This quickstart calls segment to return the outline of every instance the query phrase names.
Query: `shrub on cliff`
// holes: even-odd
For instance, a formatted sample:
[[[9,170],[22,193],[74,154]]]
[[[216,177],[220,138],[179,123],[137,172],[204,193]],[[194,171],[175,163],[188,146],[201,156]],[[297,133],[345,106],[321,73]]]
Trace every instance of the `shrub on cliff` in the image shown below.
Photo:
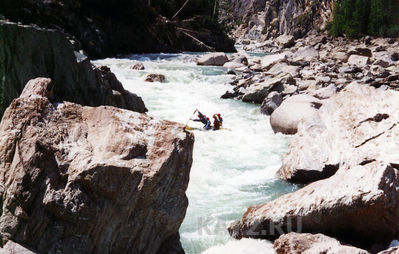
[[[399,11],[398,10],[399,5],[396,0],[340,0],[335,4],[333,14],[333,19],[328,28],[330,33],[335,36],[339,36],[344,35],[351,38],[355,38],[367,34],[378,36],[398,36],[399,32],[398,20],[397,19]]]

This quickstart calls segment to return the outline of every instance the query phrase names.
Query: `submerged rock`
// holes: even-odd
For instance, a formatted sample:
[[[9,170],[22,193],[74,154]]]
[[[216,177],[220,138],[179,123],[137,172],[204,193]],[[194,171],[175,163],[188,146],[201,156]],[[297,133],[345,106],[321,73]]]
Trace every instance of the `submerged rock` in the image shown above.
[[[317,253],[332,254],[336,253],[345,254],[368,254],[369,252],[361,249],[346,245],[341,244],[340,242],[333,238],[326,236],[322,234],[307,234],[305,233],[301,234],[293,232],[280,236],[274,243],[274,248],[277,254],[297,254],[301,253],[306,254]]]
[[[156,120],[146,115],[108,106],[86,107],[68,102],[52,104],[47,96],[54,86],[49,79],[36,79],[28,84],[21,96],[13,101],[6,111],[0,126],[0,194],[3,209],[0,218],[0,231],[3,244],[7,244],[10,240],[27,247],[36,253],[167,253],[173,249],[174,253],[182,253],[178,231],[185,215],[188,202],[185,192],[188,184],[190,169],[192,161],[193,135],[184,131],[182,125],[173,122]]]

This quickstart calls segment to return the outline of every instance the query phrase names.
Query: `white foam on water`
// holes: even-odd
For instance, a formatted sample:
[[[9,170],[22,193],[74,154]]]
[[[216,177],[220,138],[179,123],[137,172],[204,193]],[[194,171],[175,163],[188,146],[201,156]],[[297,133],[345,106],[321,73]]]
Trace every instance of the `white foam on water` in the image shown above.
[[[224,119],[223,126],[233,130],[209,131],[194,131],[195,139],[193,161],[187,193],[189,204],[185,219],[180,229],[181,240],[186,253],[197,254],[209,249],[209,253],[240,253],[226,251],[239,244],[250,245],[257,250],[257,245],[260,249],[272,246],[266,241],[247,240],[236,242],[228,235],[227,228],[230,223],[241,217],[249,206],[267,201],[294,190],[295,186],[276,180],[275,173],[281,165],[281,158],[287,149],[288,137],[274,134],[268,123],[269,118],[261,114],[258,105],[249,104],[234,100],[224,100],[219,98],[231,86],[224,84],[232,77],[225,74],[227,70],[219,67],[196,66],[195,59],[199,56],[195,54],[151,54],[149,55],[133,55],[125,58],[99,60],[95,64],[109,65],[126,89],[141,96],[149,110],[148,114],[160,118],[185,123],[197,108],[211,118],[214,113],[220,113]],[[153,83],[143,82],[147,73],[159,73],[166,76],[166,83]],[[141,71],[130,70],[130,66],[138,60],[142,61],[146,69]],[[202,127],[199,122],[190,122],[189,126]]]
[[[210,248],[201,254],[218,254],[222,253],[237,254],[246,254],[250,253],[263,254],[274,254],[273,245],[269,242],[261,240],[249,239],[241,239],[240,241],[236,240],[230,241],[225,244],[220,244]]]

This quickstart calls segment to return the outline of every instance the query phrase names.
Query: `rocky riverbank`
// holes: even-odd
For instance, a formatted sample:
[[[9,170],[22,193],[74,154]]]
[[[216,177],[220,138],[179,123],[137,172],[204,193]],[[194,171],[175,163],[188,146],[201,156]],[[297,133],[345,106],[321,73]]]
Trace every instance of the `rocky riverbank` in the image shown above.
[[[298,40],[288,35],[278,37],[270,46],[271,55],[256,59],[249,59],[248,64],[240,69],[232,83],[233,89],[222,96],[260,104],[263,112],[270,115],[270,122],[274,131],[294,135],[291,140],[288,153],[284,157],[278,176],[287,181],[308,185],[293,193],[285,195],[271,202],[250,206],[244,216],[229,227],[230,234],[236,238],[248,237],[274,240],[281,236],[275,243],[276,253],[313,253],[323,247],[334,253],[349,247],[339,247],[339,242],[328,237],[334,237],[340,241],[366,250],[346,250],[347,253],[374,253],[387,249],[392,241],[398,238],[399,232],[398,217],[399,213],[398,198],[399,180],[398,159],[396,155],[398,140],[397,126],[399,118],[396,110],[399,106],[399,74],[398,41],[390,38],[374,38],[366,37],[359,40],[349,40],[342,38],[332,38],[325,34],[314,34]],[[292,231],[302,233],[321,233],[327,236],[314,236],[307,234],[286,234]]]
[[[182,130],[183,126],[173,122],[156,120],[146,115],[109,106],[85,107],[74,103],[54,101],[53,93],[57,84],[46,78],[38,78],[28,82],[20,97],[14,100],[4,114],[0,127],[0,141],[0,191],[2,208],[0,216],[0,231],[4,247],[3,251],[23,251],[38,253],[60,252],[65,253],[183,253],[179,240],[178,230],[185,215],[188,202],[185,192],[188,184],[190,169],[192,161],[193,135]]]

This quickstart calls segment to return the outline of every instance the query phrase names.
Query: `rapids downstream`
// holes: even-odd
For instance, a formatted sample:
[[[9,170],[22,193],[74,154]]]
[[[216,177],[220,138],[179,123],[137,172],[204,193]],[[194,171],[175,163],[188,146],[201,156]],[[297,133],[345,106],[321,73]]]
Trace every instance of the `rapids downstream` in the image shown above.
[[[280,166],[282,155],[287,151],[288,137],[274,134],[268,123],[269,119],[260,113],[259,105],[247,104],[240,101],[219,99],[229,87],[226,83],[232,77],[226,74],[226,69],[219,67],[196,66],[195,61],[199,54],[157,54],[135,55],[95,61],[95,64],[109,66],[123,84],[125,88],[141,96],[149,110],[148,114],[158,118],[186,123],[196,108],[211,118],[214,113],[220,113],[224,119],[224,126],[233,131],[194,131],[195,142],[190,181],[187,193],[189,204],[185,219],[180,229],[181,241],[187,254],[207,253],[273,253],[272,243],[265,241],[245,239],[238,241],[231,238],[227,231],[228,224],[241,217],[248,206],[273,199],[285,193],[295,190],[296,186],[280,181],[275,177],[275,173]],[[166,75],[166,83],[148,83],[143,81],[147,73],[158,73]],[[131,70],[129,67],[137,61],[142,61],[146,69],[142,71]],[[202,127],[198,122],[189,122],[189,126]]]

